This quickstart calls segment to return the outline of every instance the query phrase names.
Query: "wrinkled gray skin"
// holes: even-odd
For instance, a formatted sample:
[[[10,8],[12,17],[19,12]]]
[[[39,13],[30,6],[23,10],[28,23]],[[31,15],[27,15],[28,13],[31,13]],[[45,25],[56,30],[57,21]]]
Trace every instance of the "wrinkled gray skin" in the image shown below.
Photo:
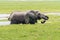
[[[23,23],[21,24],[26,24],[30,23],[31,24],[35,24],[35,21],[37,21],[36,18],[36,14],[35,16],[36,13],[31,10],[32,11],[24,12],[18,12],[20,11],[13,12],[11,13],[8,19],[9,20],[11,21],[11,24],[18,24]]]

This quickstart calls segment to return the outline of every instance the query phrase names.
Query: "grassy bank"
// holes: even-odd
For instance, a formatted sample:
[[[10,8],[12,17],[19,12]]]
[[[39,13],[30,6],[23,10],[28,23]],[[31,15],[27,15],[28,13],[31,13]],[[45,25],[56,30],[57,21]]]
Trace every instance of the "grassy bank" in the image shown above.
[[[60,16],[55,16],[49,15],[50,18],[49,19],[45,24],[37,23],[33,25],[31,24],[25,24],[23,25],[24,24],[20,24],[14,25],[16,24],[12,25],[0,26],[0,40],[60,40]],[[38,22],[40,22],[39,20]]]
[[[58,2],[47,2],[49,1],[45,2],[46,1],[42,2],[0,2],[0,13],[9,13],[15,10],[25,11],[26,10],[32,10],[30,9],[37,10],[41,10],[41,12],[60,12],[60,2],[56,1]]]

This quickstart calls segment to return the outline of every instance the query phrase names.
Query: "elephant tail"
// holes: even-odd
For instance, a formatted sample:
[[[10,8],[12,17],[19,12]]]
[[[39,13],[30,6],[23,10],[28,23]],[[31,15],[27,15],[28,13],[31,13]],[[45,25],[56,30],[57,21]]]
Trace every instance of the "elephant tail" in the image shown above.
[[[11,21],[11,19],[13,16],[13,11],[8,18],[9,21]]]
[[[10,22],[10,17],[8,19]]]

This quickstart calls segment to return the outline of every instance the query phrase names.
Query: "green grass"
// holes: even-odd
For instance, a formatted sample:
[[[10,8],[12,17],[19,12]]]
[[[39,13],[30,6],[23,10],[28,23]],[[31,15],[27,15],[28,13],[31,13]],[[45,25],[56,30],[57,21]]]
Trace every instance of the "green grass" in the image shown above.
[[[11,13],[13,11],[17,10],[21,11],[30,10],[40,10],[42,12],[60,12],[60,2],[57,1],[53,2],[49,1],[51,2],[45,1],[41,2],[0,2],[0,13]]]
[[[17,25],[14,24],[12,25],[0,26],[0,40],[60,40],[60,16],[57,16],[49,15],[49,20],[44,24],[39,23],[33,24],[15,24]],[[38,22],[40,22],[39,20]]]

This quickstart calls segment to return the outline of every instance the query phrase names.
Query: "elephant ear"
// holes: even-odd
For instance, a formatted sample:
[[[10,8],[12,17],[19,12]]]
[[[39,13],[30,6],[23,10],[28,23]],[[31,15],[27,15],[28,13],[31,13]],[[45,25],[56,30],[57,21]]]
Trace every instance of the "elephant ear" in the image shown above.
[[[35,13],[37,16],[42,14],[41,13],[39,10],[35,10]]]
[[[31,14],[36,15],[36,11],[32,10],[31,10],[27,12],[27,14]]]

